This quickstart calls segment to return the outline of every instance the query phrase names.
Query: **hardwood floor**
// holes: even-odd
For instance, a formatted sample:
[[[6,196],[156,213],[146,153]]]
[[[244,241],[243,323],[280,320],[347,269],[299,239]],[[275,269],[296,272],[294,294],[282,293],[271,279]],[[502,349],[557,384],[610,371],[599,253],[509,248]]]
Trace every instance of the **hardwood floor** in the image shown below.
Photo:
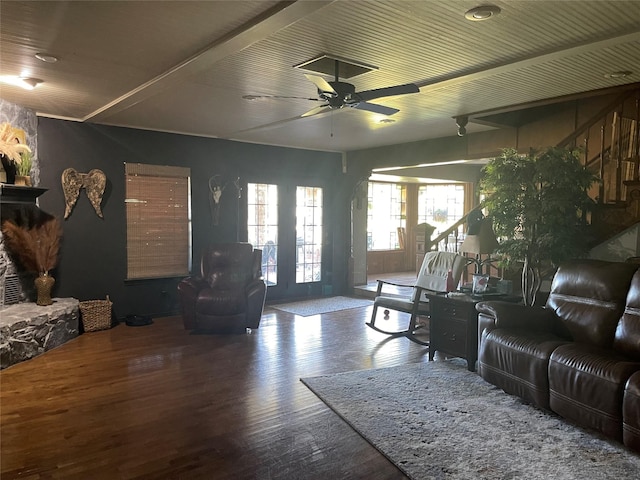
[[[34,359],[15,365],[0,372],[1,446],[1,480],[20,479],[392,479],[406,478],[395,466],[356,433],[299,381],[300,377],[428,361],[428,350],[404,338],[390,339],[364,326],[372,307],[365,307],[304,318],[266,307],[260,328],[245,336],[197,335],[184,331],[180,317],[156,319],[150,327],[128,327],[124,324],[107,331],[88,333]],[[388,323],[407,323],[393,314]]]

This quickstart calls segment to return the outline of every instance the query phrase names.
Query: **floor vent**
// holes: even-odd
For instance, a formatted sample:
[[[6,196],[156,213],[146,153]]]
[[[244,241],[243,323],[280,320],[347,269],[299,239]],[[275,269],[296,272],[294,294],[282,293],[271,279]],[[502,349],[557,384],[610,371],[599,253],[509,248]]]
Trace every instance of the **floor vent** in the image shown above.
[[[6,275],[5,277],[4,286],[3,305],[9,305],[19,303],[21,295],[21,290],[20,279],[18,275]]]

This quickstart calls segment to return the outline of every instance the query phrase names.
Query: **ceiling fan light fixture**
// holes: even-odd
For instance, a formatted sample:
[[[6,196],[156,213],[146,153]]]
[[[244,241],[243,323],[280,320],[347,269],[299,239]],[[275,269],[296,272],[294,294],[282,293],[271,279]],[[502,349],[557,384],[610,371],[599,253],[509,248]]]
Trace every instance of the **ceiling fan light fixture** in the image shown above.
[[[483,5],[481,6],[475,7],[465,12],[465,19],[472,21],[482,21],[487,20],[494,17],[502,11],[499,7],[492,5]]]

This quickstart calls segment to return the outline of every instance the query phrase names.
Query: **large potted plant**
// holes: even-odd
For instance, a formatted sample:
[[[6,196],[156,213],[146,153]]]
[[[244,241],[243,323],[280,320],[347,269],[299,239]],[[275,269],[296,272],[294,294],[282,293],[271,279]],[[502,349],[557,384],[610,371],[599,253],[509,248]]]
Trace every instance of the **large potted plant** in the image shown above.
[[[500,242],[497,252],[502,257],[504,265],[522,264],[522,294],[525,305],[533,305],[541,284],[541,269],[548,266],[553,267],[566,260],[583,256],[587,253],[589,245],[588,228],[583,218],[595,203],[588,195],[588,189],[599,180],[580,163],[578,150],[551,147],[541,151],[531,151],[527,154],[519,154],[515,149],[505,149],[501,155],[493,159],[484,167],[480,183],[480,191],[486,195],[485,204]]]

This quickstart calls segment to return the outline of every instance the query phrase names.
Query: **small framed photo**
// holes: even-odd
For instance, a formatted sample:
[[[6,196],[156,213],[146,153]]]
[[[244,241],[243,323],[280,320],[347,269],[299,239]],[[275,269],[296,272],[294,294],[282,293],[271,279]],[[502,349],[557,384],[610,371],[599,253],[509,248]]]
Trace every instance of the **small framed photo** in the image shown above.
[[[473,274],[472,293],[475,294],[481,294],[486,293],[489,282],[489,275],[485,275]]]

